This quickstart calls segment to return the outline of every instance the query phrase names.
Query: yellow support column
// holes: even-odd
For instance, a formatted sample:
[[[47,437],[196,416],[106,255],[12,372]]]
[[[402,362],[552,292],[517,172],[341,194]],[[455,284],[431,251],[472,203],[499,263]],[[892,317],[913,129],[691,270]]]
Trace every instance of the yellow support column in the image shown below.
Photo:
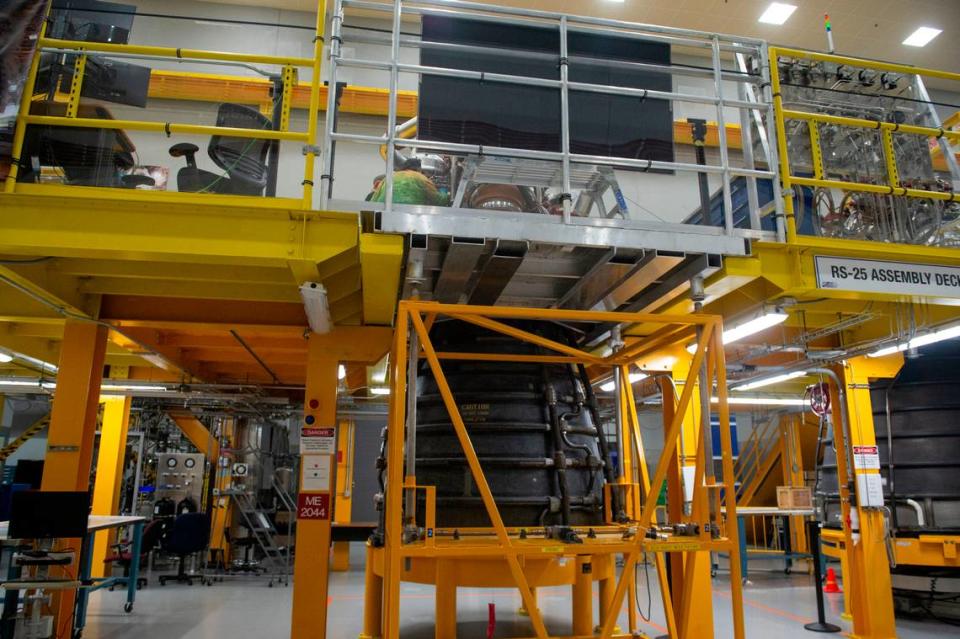
[[[844,587],[850,593],[853,622],[852,636],[861,639],[894,639],[896,635],[889,560],[887,552],[886,528],[882,497],[876,507],[867,506],[867,493],[861,486],[862,478],[872,475],[879,477],[879,468],[871,468],[872,464],[858,463],[856,458],[850,455],[854,462],[853,472],[856,479],[856,505],[854,523],[850,530],[851,542],[847,547],[847,569],[850,574],[844,574]],[[849,421],[849,432],[836,440],[849,438],[845,447],[838,449],[838,457],[856,446],[873,447],[876,441],[869,384],[872,379],[892,377],[903,363],[900,354],[892,357],[876,358],[859,357],[850,359],[839,372],[846,390],[846,408]]]
[[[436,561],[435,595],[435,608],[436,612],[435,625],[435,639],[456,639],[457,631],[457,588],[454,576],[455,566],[451,560],[440,559]]]
[[[68,320],[65,324],[60,356],[56,390],[53,401],[41,491],[88,491],[98,413],[100,386],[103,369],[107,338],[107,329],[96,324]],[[58,628],[73,616],[75,591],[63,591],[54,599],[55,624]],[[62,540],[66,547],[79,548],[79,540]]]
[[[355,436],[355,425],[353,421],[348,419],[342,419],[340,423],[337,445],[336,491],[334,513],[334,522],[342,524],[350,524],[352,516],[353,455]],[[349,570],[349,557],[350,543],[345,541],[333,543],[333,552],[332,571],[343,572]]]
[[[303,474],[298,497],[298,519],[296,529],[296,553],[295,557],[291,639],[322,639],[326,637],[328,585],[331,537],[331,485],[329,473],[333,465],[333,455],[321,452],[312,452],[306,443],[309,438],[301,437],[301,466]],[[336,410],[339,360],[333,357],[321,336],[311,335],[308,348],[308,365],[304,413],[304,431],[336,430]]]
[[[107,397],[102,399],[104,404],[92,507],[92,515],[117,515],[119,511],[119,503],[131,403],[131,397]],[[105,575],[105,560],[112,544],[116,543],[117,535],[116,528],[96,533],[93,546],[92,575],[99,578]]]
[[[673,598],[674,608],[677,612],[677,622],[680,639],[714,636],[711,572],[711,557],[709,551],[694,553],[674,553],[670,554]],[[668,485],[668,501],[671,505],[671,521],[676,521],[674,502],[685,503],[692,492],[692,485],[699,447],[702,414],[697,378],[698,372],[690,369],[692,358],[684,349],[675,352],[676,359],[673,369],[673,375],[678,385],[690,383],[695,385],[690,406],[684,418],[681,436],[682,448],[678,448],[678,457],[683,489],[679,494],[670,494]],[[690,601],[682,602],[683,592],[690,592]],[[688,578],[692,578],[694,583],[689,586],[683,582]],[[712,451],[706,451],[707,460],[712,461]],[[682,520],[690,520],[689,516],[684,513]],[[689,611],[685,617],[682,611]]]
[[[581,555],[576,557],[574,585],[572,587],[572,600],[573,634],[577,636],[585,636],[593,634],[594,625],[593,620],[593,607],[592,570],[591,557],[587,555]]]

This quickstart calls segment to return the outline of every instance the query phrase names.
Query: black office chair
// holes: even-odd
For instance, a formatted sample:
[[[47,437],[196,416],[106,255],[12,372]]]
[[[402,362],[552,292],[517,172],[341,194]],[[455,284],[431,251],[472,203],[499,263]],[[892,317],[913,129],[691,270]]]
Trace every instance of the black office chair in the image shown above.
[[[245,195],[262,195],[267,184],[268,170],[266,160],[272,141],[264,139],[213,136],[208,146],[208,154],[211,160],[227,174],[223,175],[197,168],[195,155],[200,148],[190,143],[180,143],[172,146],[169,150],[171,157],[186,157],[187,166],[180,169],[177,176],[178,190],[182,192],[206,192]],[[225,103],[220,105],[217,120],[217,127],[227,127],[269,130],[273,128],[271,121],[256,110],[242,105]]]
[[[210,537],[210,517],[204,513],[188,513],[177,516],[168,534],[161,543],[161,550],[178,555],[178,570],[175,575],[159,575],[159,581],[162,586],[171,580],[193,586],[193,580],[198,579],[205,584],[204,576],[196,574],[190,574],[186,572],[186,561],[189,556],[206,551]]]

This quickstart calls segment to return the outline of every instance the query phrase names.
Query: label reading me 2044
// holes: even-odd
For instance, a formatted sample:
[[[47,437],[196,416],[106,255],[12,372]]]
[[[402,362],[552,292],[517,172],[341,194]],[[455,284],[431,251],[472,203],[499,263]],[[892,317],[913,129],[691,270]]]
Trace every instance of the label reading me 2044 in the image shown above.
[[[825,289],[927,296],[960,298],[960,268],[942,265],[816,256],[815,261],[818,288]]]

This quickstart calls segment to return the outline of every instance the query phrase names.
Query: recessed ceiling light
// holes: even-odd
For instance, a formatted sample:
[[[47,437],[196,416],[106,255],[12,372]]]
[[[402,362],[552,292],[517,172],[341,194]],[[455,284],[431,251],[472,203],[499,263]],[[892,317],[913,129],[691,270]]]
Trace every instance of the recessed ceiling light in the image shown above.
[[[908,46],[920,47],[924,47],[941,33],[942,33],[942,30],[929,27],[920,27],[901,43]]]
[[[773,2],[760,17],[758,21],[762,23],[781,25],[787,21],[797,8],[796,6],[788,4]]]
[[[10,355],[6,353],[2,352],[0,352],[0,363],[8,363],[13,361],[13,357]]]

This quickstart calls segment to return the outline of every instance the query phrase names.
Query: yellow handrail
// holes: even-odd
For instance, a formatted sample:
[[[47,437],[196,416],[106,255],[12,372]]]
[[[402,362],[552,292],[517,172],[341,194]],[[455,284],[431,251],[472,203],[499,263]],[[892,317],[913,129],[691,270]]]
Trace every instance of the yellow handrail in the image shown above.
[[[142,131],[170,134],[206,135],[282,141],[305,142],[304,176],[301,209],[312,208],[313,175],[315,167],[317,128],[321,83],[322,36],[325,25],[325,2],[321,1],[318,7],[314,56],[310,58],[249,54],[168,47],[73,41],[45,37],[45,26],[42,30],[26,82],[14,134],[11,167],[4,184],[4,192],[11,193],[16,191],[20,160],[25,140],[27,126],[32,125]],[[97,53],[107,55],[140,55],[203,62],[229,62],[283,66],[282,80],[283,84],[284,112],[289,114],[290,98],[297,79],[292,67],[311,68],[313,75],[310,85],[310,103],[307,130],[302,132],[289,132],[284,124],[277,129],[256,129],[135,120],[119,120],[76,117],[83,79],[82,68],[74,74],[67,100],[68,107],[64,116],[34,115],[30,113],[41,51],[50,49],[78,52],[78,60],[85,61],[88,53]]]

